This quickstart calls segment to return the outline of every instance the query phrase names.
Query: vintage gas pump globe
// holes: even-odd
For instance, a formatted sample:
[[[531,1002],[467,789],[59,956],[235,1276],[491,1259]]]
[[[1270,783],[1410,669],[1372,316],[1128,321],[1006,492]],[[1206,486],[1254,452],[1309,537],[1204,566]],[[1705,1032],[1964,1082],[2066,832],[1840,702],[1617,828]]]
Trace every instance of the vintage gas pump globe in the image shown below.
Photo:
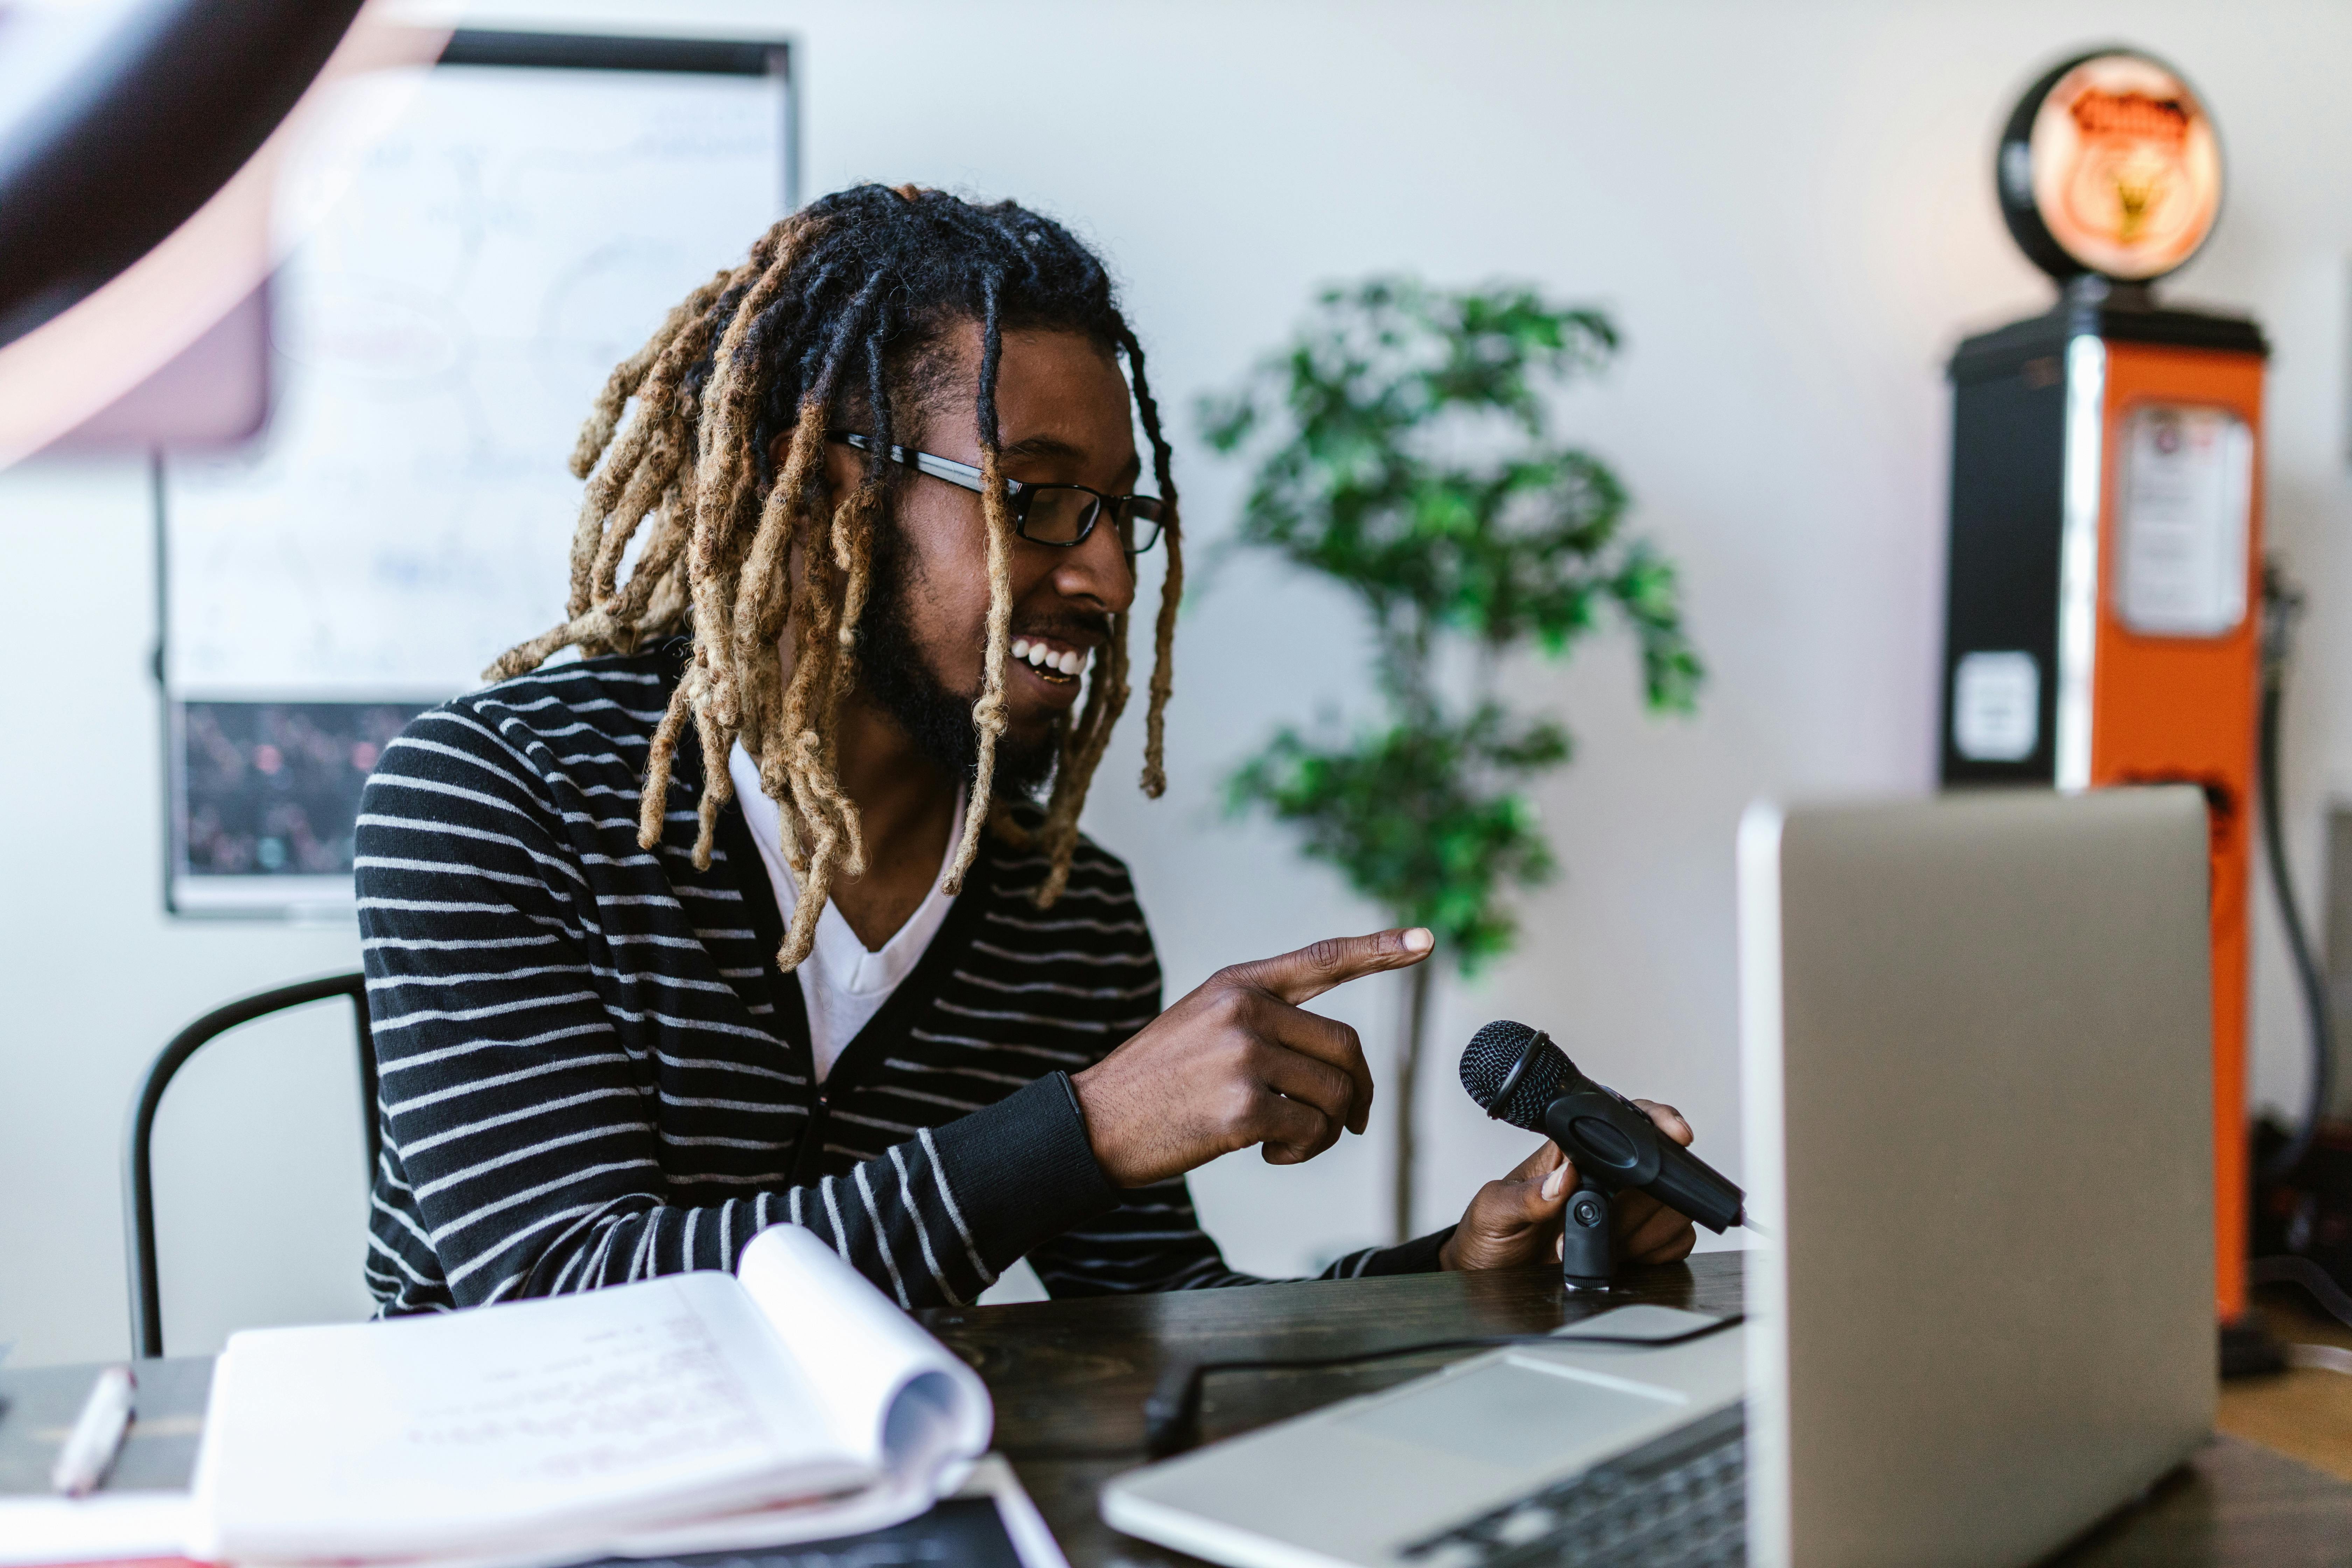
[[[2222,177],[2221,153],[2210,121],[2191,88],[2167,66],[2137,52],[2109,51],[2073,59],[2051,70],[2022,97],[2002,134],[1996,183],[2009,229],[2030,258],[2060,280],[2085,272],[2137,283],[2178,269],[2201,246],[2219,216]]]

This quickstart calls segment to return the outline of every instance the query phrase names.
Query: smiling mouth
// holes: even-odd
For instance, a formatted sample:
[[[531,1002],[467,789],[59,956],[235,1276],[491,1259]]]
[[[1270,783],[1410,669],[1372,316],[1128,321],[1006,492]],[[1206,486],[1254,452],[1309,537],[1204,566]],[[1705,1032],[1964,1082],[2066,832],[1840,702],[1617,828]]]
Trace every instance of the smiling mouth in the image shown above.
[[[1037,676],[1050,685],[1071,685],[1077,681],[1087,664],[1088,651],[1076,646],[1047,639],[1023,637],[1013,639],[1010,651],[1013,659],[1028,665]]]

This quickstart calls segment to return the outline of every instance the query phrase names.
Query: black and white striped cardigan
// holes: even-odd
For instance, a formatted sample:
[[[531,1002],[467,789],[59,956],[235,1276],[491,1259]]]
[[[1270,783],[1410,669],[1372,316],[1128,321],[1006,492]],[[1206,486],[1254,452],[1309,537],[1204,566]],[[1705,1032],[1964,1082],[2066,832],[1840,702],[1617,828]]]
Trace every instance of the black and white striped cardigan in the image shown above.
[[[727,808],[709,870],[692,866],[699,760],[681,748],[662,842],[650,853],[635,844],[639,787],[650,737],[679,671],[677,642],[654,655],[573,663],[483,689],[420,716],[385,752],[363,797],[357,832],[356,885],[381,1085],[368,1279],[385,1314],[448,1309],[732,1265],[751,1234],[774,1222],[805,1225],[906,1308],[967,1302],[1024,1255],[1050,1292],[1066,1295],[1243,1284],[1200,1227],[1181,1179],[1121,1192],[1097,1167],[1069,1079],[1157,1015],[1161,973],[1124,865],[1082,842],[1066,892],[1050,910],[1029,901],[1045,863],[991,838],[922,960],[816,1086],[798,983],[774,967],[782,919],[739,804]],[[1346,1256],[1328,1276],[1432,1268],[1441,1237]]]

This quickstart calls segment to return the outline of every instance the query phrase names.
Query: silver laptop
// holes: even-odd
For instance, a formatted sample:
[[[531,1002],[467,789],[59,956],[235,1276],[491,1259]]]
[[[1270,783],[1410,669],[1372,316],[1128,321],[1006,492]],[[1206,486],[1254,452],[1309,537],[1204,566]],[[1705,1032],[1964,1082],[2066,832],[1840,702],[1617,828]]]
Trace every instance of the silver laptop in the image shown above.
[[[1660,1350],[1574,1342],[1579,1331],[1664,1338],[1697,1320],[1638,1305],[1572,1326],[1551,1346],[1516,1347],[1118,1478],[1103,1490],[1105,1521],[1127,1532],[1232,1565],[1465,1568],[1480,1563],[2023,1564],[2047,1554],[2179,1463],[2210,1431],[2215,1396],[2205,805],[2187,787],[2064,796],[2019,791],[1885,805],[1749,810],[1738,837],[1742,1063],[1750,1232],[1747,1324]]]

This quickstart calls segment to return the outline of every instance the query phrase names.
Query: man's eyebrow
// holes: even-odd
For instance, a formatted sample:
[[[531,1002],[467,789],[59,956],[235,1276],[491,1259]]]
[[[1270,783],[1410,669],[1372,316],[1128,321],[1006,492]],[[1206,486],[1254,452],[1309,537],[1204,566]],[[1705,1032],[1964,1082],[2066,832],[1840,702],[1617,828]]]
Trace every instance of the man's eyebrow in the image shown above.
[[[1013,459],[1060,460],[1082,465],[1088,458],[1085,449],[1071,442],[1052,435],[1042,434],[1000,447],[1000,458]],[[1121,473],[1140,476],[1142,467],[1139,454],[1121,468]]]
[[[1063,458],[1083,461],[1087,455],[1081,447],[1058,437],[1043,434],[1001,447],[1000,456],[1010,458]]]

